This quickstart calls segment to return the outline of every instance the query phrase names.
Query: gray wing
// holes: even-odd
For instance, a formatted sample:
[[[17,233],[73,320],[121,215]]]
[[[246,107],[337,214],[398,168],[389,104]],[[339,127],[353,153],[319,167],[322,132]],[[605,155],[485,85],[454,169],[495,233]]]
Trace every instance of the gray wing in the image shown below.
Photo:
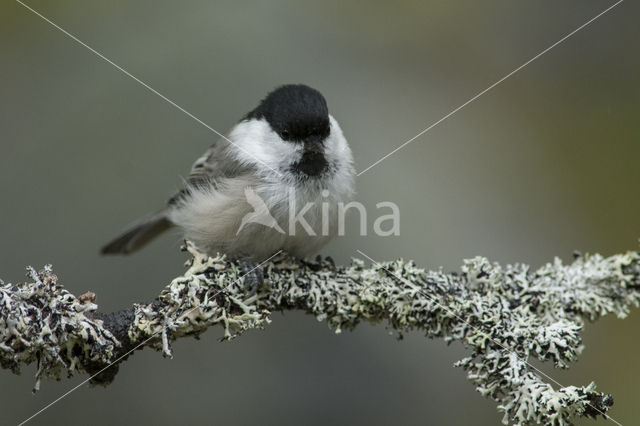
[[[240,164],[229,152],[229,148],[230,143],[224,139],[220,139],[215,143],[200,157],[194,162],[189,175],[185,180],[186,186],[171,197],[168,202],[169,206],[179,205],[191,192],[194,189],[212,186],[215,188],[221,179],[232,178],[252,171],[252,167]]]
[[[193,190],[200,187],[215,186],[222,178],[232,178],[239,175],[248,173],[253,169],[249,166],[243,166],[229,154],[229,142],[222,139],[209,148],[194,164],[189,175],[186,180],[185,188],[177,192],[168,202],[168,206],[133,223],[107,244],[101,250],[103,254],[128,254],[140,249],[156,237],[170,228],[174,225],[169,218],[171,208],[180,206]]]

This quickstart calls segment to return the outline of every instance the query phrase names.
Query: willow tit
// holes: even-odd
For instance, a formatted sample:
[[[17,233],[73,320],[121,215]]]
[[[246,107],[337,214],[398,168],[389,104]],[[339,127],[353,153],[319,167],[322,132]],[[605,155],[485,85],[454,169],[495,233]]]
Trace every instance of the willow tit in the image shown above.
[[[210,147],[194,164],[182,190],[173,196],[164,208],[134,223],[119,236],[102,248],[102,254],[126,254],[136,251],[163,232],[175,226],[181,228],[185,237],[201,249],[211,254],[224,253],[234,258],[247,256],[261,261],[281,249],[299,258],[311,254],[319,249],[337,234],[338,205],[350,199],[354,191],[354,171],[351,151],[338,123],[329,113],[325,99],[320,92],[305,85],[283,85],[270,93],[223,138]],[[252,214],[256,215],[256,197],[275,223],[245,220]]]

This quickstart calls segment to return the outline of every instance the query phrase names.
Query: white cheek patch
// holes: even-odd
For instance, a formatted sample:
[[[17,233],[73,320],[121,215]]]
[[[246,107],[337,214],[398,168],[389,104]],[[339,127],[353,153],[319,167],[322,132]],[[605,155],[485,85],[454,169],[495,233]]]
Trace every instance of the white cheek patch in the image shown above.
[[[352,153],[338,123],[333,116],[329,115],[331,130],[330,134],[325,143],[325,157],[333,169],[333,173],[326,185],[332,196],[338,199],[347,200],[351,199],[354,193],[354,179],[355,171],[353,161]]]
[[[229,137],[237,149],[233,150],[236,158],[240,163],[256,166],[258,170],[284,172],[288,169],[290,164],[297,162],[302,157],[302,146],[289,142],[284,141],[275,133],[264,119],[251,119],[242,122],[235,126],[229,135]]]
[[[325,154],[329,161],[333,160],[335,161],[340,160],[349,164],[352,163],[352,154],[341,129],[338,123],[333,116],[329,115],[330,125],[330,133],[325,142]]]

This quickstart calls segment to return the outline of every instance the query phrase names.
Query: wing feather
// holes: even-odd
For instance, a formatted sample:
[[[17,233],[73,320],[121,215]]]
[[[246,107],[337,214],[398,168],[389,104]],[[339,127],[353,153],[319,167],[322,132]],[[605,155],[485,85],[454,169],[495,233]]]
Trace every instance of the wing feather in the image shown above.
[[[225,178],[233,178],[247,173],[251,171],[251,166],[243,165],[238,162],[229,152],[232,148],[229,142],[223,139],[220,139],[205,151],[202,156],[195,161],[188,176],[185,180],[185,187],[179,191],[169,199],[168,204],[171,206],[178,205],[188,197],[193,189],[211,187],[217,187],[217,182]]]

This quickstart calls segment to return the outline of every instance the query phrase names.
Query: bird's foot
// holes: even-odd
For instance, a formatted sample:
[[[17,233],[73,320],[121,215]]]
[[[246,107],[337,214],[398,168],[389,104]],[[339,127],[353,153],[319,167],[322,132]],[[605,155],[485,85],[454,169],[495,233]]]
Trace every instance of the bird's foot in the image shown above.
[[[264,275],[263,270],[259,264],[251,257],[240,257],[238,260],[242,277],[244,289],[251,297],[256,294],[258,290],[262,288],[264,284]]]

